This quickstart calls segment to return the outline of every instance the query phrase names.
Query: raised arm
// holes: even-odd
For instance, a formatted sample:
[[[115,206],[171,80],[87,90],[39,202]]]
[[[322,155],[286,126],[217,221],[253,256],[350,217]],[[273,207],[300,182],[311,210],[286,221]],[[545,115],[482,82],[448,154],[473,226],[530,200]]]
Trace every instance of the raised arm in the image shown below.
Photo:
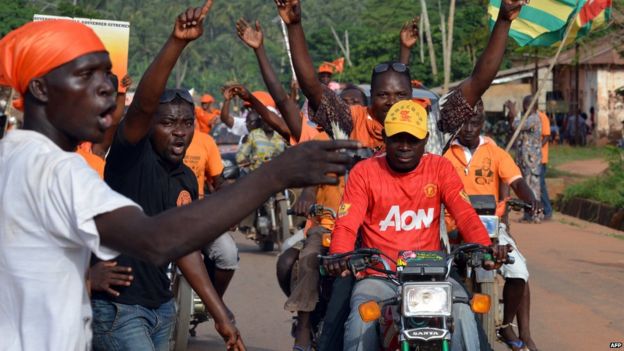
[[[419,38],[419,17],[415,17],[410,21],[406,22],[402,28],[400,34],[400,57],[399,61],[407,66],[409,64],[410,52],[413,46],[417,45]]]
[[[190,42],[200,37],[203,33],[203,22],[211,7],[213,0],[207,0],[202,7],[188,9],[177,17],[172,33],[163,47],[143,76],[138,86],[132,103],[129,108],[124,122],[123,135],[127,142],[135,144],[145,137],[150,129],[151,121],[159,104],[159,100],[166,86],[167,81],[171,72],[183,50]]]
[[[276,114],[272,112],[259,100],[253,95],[242,85],[233,85],[233,92],[244,101],[250,104],[252,109],[256,111],[264,121],[276,131],[284,138],[289,141],[290,137],[290,131],[284,120]]]
[[[301,6],[299,0],[275,0],[278,10],[280,16],[287,26],[288,32],[289,42],[292,54],[293,63],[297,79],[304,94],[309,99],[309,103],[312,109],[316,110],[321,102],[323,92],[321,84],[317,77],[312,60],[308,51],[306,40],[301,21]]]
[[[343,175],[351,159],[346,152],[337,151],[343,149],[353,149],[359,147],[359,143],[352,141],[333,141],[329,142],[309,142],[301,144],[287,150],[279,156],[242,179],[235,184],[227,187],[204,199],[185,206],[169,210],[150,218],[135,207],[126,207],[95,217],[95,222],[103,245],[158,265],[166,263],[200,248],[211,242],[262,204],[272,195],[285,188],[294,188],[322,184],[338,184],[338,176]]]
[[[125,106],[126,93],[127,89],[129,89],[133,82],[130,76],[127,75],[123,77],[121,84],[124,89],[118,93],[116,99],[116,108],[113,114],[112,126],[106,130],[103,141],[101,143],[93,144],[92,148],[92,152],[104,159],[108,150],[112,144],[116,131],[120,121],[124,114]]]
[[[224,102],[220,114],[220,120],[229,128],[233,128],[234,124],[234,119],[230,113],[230,105],[231,101],[234,96],[234,93],[232,87],[223,87],[222,91],[224,98]]]
[[[279,81],[270,63],[266,54],[263,43],[263,35],[260,23],[256,20],[255,29],[247,22],[242,18],[237,21],[237,32],[240,39],[247,45],[253,49],[256,55],[264,81],[282,116],[290,135],[298,142],[300,138],[302,129],[302,121],[296,101],[290,98]],[[272,125],[270,125],[283,136],[285,135]]]
[[[472,106],[476,104],[495,78],[503,59],[507,43],[508,35],[512,21],[517,18],[523,5],[529,1],[523,0],[502,0],[498,16],[487,45],[477,62],[471,76],[461,83],[460,89],[467,102]]]

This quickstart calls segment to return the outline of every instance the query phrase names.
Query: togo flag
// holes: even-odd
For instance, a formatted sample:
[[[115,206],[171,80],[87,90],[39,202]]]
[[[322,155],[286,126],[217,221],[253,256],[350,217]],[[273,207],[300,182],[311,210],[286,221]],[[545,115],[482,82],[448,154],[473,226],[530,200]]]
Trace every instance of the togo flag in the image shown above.
[[[519,16],[511,25],[510,36],[521,46],[550,46],[560,43],[564,36],[568,25],[573,21],[571,31],[566,44],[571,43],[593,30],[606,24],[610,18],[611,12],[612,0],[533,0],[523,7]],[[492,28],[498,15],[501,0],[490,0],[488,11],[490,18],[490,28]]]

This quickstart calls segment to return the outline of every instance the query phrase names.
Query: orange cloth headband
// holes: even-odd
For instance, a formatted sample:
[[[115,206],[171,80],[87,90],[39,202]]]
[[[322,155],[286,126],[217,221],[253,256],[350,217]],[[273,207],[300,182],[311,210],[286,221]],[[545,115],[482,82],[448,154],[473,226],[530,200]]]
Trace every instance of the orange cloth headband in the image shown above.
[[[79,57],[89,53],[106,51],[104,45],[92,29],[83,24],[70,20],[59,19],[28,23],[17,29],[12,31],[0,41],[0,85],[11,86],[23,96],[28,89],[28,85],[32,79],[40,77],[48,73],[54,69]]]

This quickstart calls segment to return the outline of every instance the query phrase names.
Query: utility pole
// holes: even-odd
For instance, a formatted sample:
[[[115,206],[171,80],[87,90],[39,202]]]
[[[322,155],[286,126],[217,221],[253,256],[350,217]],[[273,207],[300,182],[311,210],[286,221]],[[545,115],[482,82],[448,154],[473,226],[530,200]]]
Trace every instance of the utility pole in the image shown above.
[[[575,132],[575,137],[576,145],[579,147],[582,139],[581,136],[581,128],[580,130],[581,122],[580,110],[579,87],[579,64],[580,58],[579,49],[579,45],[577,42],[575,45],[575,97],[574,110],[573,112],[576,116],[575,121],[576,125]]]
[[[450,0],[450,4],[448,21],[448,25],[446,45],[446,50],[444,64],[444,92],[448,91],[450,82],[453,42],[454,20],[455,14],[455,10],[456,0]]]
[[[437,80],[438,75],[438,71],[435,56],[435,52],[432,39],[430,24],[427,10],[427,6],[425,0],[420,0],[422,9],[422,16],[424,19],[424,23],[426,35],[428,43],[429,53],[433,77]]]

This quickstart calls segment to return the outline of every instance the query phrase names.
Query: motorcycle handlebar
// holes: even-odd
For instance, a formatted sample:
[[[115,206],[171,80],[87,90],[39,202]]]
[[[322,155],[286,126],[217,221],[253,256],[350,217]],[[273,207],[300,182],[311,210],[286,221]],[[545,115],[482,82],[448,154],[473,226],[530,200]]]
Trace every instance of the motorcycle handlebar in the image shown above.
[[[392,261],[394,260],[385,254],[381,250],[374,248],[363,248],[339,254],[327,255],[318,255],[319,260],[332,260],[339,261],[345,264],[349,269],[354,274],[367,268],[372,268],[373,264],[383,263],[385,269],[374,269],[380,272],[390,275],[396,274],[396,272],[390,270],[384,256]],[[449,262],[454,259],[463,254],[468,254],[467,264],[473,267],[478,267],[483,266],[484,262],[489,261],[494,261],[493,255],[493,251],[490,247],[475,243],[461,244],[451,252],[449,256]],[[504,264],[513,264],[515,261],[514,257],[508,256]],[[320,272],[325,275],[324,268]]]
[[[331,208],[323,206],[318,204],[311,205],[306,216],[313,217],[317,217],[326,214],[330,216],[331,218],[335,220],[337,216],[336,217],[336,212]],[[292,209],[288,209],[287,214],[290,215],[300,215],[300,213],[297,213],[294,209],[290,208]]]
[[[529,210],[529,211],[533,209],[532,205],[523,201],[519,199],[509,199],[507,202],[507,207],[517,211],[524,210]]]

